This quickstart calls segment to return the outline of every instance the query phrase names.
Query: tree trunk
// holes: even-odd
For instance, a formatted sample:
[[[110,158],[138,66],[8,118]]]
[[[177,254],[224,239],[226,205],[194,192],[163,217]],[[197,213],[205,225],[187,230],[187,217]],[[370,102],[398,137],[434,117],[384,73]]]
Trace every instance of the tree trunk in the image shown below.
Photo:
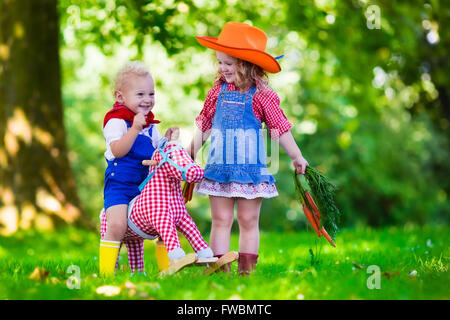
[[[57,8],[57,0],[1,0],[0,5],[0,229],[0,234],[11,234],[19,229],[38,228],[51,229],[55,226],[65,223],[74,223],[89,224],[89,220],[81,208],[68,159],[64,128],[61,89],[61,77],[59,55],[59,32]]]

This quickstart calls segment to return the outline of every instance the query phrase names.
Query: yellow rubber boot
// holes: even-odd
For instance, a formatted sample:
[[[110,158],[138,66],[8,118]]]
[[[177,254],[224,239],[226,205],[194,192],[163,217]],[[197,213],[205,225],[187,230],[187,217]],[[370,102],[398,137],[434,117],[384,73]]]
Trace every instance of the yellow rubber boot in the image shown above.
[[[157,264],[160,272],[161,271],[166,270],[169,266],[170,261],[168,255],[167,250],[163,241],[159,239],[156,243],[156,254]]]
[[[99,272],[100,276],[115,276],[115,271],[116,263],[119,252],[120,246],[120,241],[102,240],[100,241],[99,260]]]

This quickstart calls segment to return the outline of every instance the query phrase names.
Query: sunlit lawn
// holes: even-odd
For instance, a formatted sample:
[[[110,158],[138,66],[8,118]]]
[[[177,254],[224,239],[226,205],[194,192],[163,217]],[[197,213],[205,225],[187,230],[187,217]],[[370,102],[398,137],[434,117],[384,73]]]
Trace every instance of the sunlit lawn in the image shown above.
[[[155,243],[146,241],[145,252],[147,278],[131,278],[127,265],[126,250],[122,249],[121,266],[117,278],[108,280],[97,277],[98,234],[73,227],[50,233],[20,232],[14,237],[0,238],[0,299],[302,299],[450,299],[448,267],[449,257],[449,227],[420,227],[407,226],[402,228],[342,230],[337,236],[337,248],[333,248],[322,239],[318,242],[311,230],[294,233],[275,233],[261,232],[260,256],[256,272],[249,278],[219,274],[203,276],[201,267],[188,268],[175,275],[160,280],[157,276],[157,268],[155,258]],[[79,289],[75,288],[75,282],[68,283],[68,278],[76,274],[67,272],[70,265],[79,266],[81,280]],[[378,266],[380,271],[379,283],[376,275],[370,266]],[[236,250],[238,239],[236,235],[232,239],[232,248]],[[41,268],[41,275],[30,276],[37,267]],[[183,238],[183,246],[186,251],[191,251],[187,243]],[[309,248],[315,253],[313,260]]]

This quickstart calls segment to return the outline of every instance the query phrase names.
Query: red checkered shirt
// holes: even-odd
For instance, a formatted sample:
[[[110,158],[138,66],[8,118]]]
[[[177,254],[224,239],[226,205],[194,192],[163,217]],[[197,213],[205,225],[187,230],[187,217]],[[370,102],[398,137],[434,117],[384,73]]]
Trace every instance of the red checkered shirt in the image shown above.
[[[258,89],[254,95],[252,104],[254,115],[262,122],[266,124],[271,138],[275,139],[291,129],[292,125],[286,117],[280,107],[280,100],[277,94],[273,90],[267,87],[263,90]],[[216,105],[222,82],[218,82],[209,91],[206,97],[203,108],[195,120],[197,126],[201,132],[205,132],[211,129],[213,119],[216,109]],[[232,83],[228,83],[227,90],[237,90],[236,86]]]

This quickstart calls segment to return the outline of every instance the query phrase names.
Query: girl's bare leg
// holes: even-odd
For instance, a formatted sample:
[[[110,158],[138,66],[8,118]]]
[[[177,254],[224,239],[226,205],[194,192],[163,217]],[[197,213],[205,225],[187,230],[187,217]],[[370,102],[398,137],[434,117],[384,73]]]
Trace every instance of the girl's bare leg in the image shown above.
[[[262,198],[251,199],[237,198],[237,218],[239,226],[240,231],[239,240],[239,252],[257,254],[259,246],[259,218],[262,201]]]
[[[215,255],[220,255],[229,252],[230,246],[230,233],[234,218],[234,209],[235,199],[233,198],[220,197],[214,196],[210,196],[211,213],[212,217],[212,222],[210,238],[210,246],[213,251]]]

